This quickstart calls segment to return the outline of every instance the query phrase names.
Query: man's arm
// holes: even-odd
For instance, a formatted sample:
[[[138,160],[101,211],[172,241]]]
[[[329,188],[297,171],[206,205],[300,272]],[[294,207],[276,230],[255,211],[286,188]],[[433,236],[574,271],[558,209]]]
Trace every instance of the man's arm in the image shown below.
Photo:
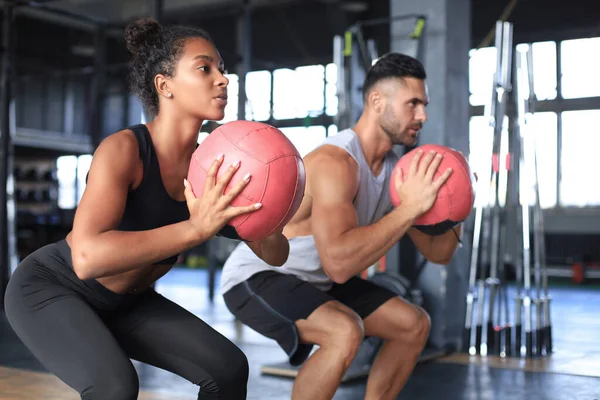
[[[335,282],[342,283],[366,269],[380,259],[407,231],[415,220],[400,206],[374,224],[366,226],[358,226],[358,220],[353,200],[358,189],[357,166],[353,159],[343,150],[323,148],[319,153],[313,155],[311,162],[307,164],[307,175],[309,175],[309,188],[312,198],[312,230],[325,272]]]
[[[417,248],[428,261],[438,264],[445,265],[449,264],[453,257],[459,244],[459,240],[462,236],[462,223],[442,235],[436,236],[430,236],[414,228],[408,229],[408,234]]]
[[[268,264],[272,266],[281,266],[287,261],[289,254],[289,241],[283,234],[281,230],[280,230],[259,241],[253,242],[246,242],[250,249],[260,258]]]

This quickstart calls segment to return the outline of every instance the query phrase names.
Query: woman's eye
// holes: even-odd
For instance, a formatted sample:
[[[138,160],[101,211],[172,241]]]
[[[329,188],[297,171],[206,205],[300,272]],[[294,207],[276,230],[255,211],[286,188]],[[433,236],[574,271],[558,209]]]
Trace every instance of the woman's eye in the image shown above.
[[[207,66],[201,66],[197,69],[204,71],[204,72],[208,72],[209,71],[209,67]]]

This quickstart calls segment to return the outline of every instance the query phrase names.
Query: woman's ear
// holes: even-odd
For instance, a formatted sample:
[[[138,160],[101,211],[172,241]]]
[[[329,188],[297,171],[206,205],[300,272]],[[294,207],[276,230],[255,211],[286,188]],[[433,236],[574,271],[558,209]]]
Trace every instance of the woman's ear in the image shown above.
[[[159,96],[170,98],[172,97],[172,93],[169,89],[169,80],[162,74],[157,74],[154,79],[154,84],[157,92]]]

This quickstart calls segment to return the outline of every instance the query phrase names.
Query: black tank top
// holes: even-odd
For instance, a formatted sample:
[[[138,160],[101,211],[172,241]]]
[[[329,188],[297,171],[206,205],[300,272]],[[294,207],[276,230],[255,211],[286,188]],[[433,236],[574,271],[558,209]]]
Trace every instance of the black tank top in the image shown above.
[[[143,177],[139,186],[128,194],[125,210],[119,228],[124,231],[132,231],[149,230],[189,219],[189,211],[185,201],[177,201],[169,195],[162,181],[159,164],[150,134],[145,125],[140,124],[127,128],[133,131],[138,141],[140,158],[143,164]],[[177,261],[178,253],[168,258],[154,264],[173,264]]]

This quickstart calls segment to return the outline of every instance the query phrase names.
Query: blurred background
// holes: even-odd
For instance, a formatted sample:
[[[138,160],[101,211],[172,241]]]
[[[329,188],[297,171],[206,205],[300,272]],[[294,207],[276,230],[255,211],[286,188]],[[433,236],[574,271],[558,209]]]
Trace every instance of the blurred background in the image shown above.
[[[385,52],[401,51],[419,58],[426,66],[430,99],[429,116],[418,143],[439,143],[462,150],[483,182],[484,188],[498,194],[505,247],[495,253],[492,216],[496,197],[478,196],[478,205],[484,209],[482,221],[468,220],[465,244],[447,269],[431,264],[418,269],[419,257],[409,243],[398,243],[378,268],[403,275],[421,291],[434,322],[430,346],[435,349],[461,350],[466,301],[473,286],[469,279],[476,227],[482,227],[476,279],[500,278],[500,287],[520,288],[523,275],[524,234],[531,242],[532,259],[542,264],[530,272],[541,291],[545,287],[536,277],[546,276],[557,292],[568,287],[565,312],[598,302],[597,287],[600,276],[600,187],[595,176],[597,156],[594,146],[600,143],[600,4],[595,0],[307,0],[44,0],[35,1],[2,1],[1,39],[0,158],[0,249],[1,293],[18,262],[38,247],[63,238],[70,231],[94,150],[103,138],[127,126],[147,121],[139,100],[129,93],[127,78],[128,55],[123,38],[124,25],[137,17],[152,16],[164,24],[185,24],[205,28],[216,42],[228,70],[229,100],[224,121],[207,121],[202,128],[203,135],[229,121],[244,119],[265,122],[280,128],[304,156],[323,140],[354,124],[361,110],[360,88],[366,68]],[[236,242],[216,239],[181,256],[175,269],[198,278],[180,278],[199,288],[185,300],[199,307],[221,301],[218,292],[219,269]],[[530,180],[531,163],[523,166],[520,180],[506,171],[488,180],[493,148],[502,161],[508,153],[516,162],[523,149],[513,147],[526,128],[534,142],[538,178]],[[574,326],[562,320],[555,328],[565,341]],[[531,227],[523,232],[521,206],[531,210]],[[590,327],[592,317],[586,314],[584,325]],[[544,220],[538,225],[533,215]]]

